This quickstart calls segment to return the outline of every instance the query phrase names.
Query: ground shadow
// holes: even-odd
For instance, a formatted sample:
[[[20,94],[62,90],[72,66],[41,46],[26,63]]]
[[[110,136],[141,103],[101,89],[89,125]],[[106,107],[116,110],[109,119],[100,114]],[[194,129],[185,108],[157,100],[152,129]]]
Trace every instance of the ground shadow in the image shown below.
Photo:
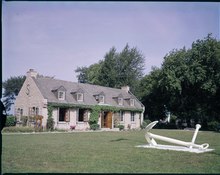
[[[118,139],[112,140],[109,142],[116,142],[120,141],[129,140],[124,138],[120,138]]]

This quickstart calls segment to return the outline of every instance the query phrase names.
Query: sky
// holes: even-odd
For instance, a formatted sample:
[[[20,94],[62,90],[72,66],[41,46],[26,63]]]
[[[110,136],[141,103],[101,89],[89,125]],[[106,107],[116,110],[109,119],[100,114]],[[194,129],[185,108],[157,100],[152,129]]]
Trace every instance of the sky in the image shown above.
[[[145,68],[144,73],[147,74],[151,71],[152,66],[160,67],[163,61],[164,56],[174,49],[179,49],[185,47],[190,48],[193,41],[199,39],[203,39],[211,32],[213,37],[219,40],[220,30],[220,3],[216,2],[113,2],[80,2],[68,1],[64,2],[60,1],[34,1],[7,1],[9,2],[2,1],[2,80],[4,81],[13,76],[25,75],[29,69],[35,69],[40,75],[54,76],[58,79],[77,82],[77,79],[75,71],[77,67],[88,66],[95,63],[104,58],[105,54],[114,46],[119,53],[128,43],[131,48],[136,47],[145,57]]]

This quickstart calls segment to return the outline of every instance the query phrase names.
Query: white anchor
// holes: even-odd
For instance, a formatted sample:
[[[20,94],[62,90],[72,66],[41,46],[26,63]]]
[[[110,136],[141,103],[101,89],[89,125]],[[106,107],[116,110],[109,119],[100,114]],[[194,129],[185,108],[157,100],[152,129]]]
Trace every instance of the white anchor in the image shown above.
[[[197,124],[196,127],[194,134],[192,138],[191,142],[187,142],[171,138],[158,135],[150,133],[149,131],[159,122],[157,121],[153,121],[155,122],[151,122],[148,126],[147,124],[145,137],[147,141],[150,144],[146,145],[141,145],[136,147],[154,148],[159,149],[164,149],[180,151],[186,151],[199,153],[204,152],[211,151],[214,149],[206,149],[210,146],[209,145],[208,143],[200,144],[202,145],[195,144],[195,142],[198,132],[201,127],[201,125]],[[182,145],[180,146],[167,145],[157,144],[157,143],[155,140],[155,139],[178,145]]]

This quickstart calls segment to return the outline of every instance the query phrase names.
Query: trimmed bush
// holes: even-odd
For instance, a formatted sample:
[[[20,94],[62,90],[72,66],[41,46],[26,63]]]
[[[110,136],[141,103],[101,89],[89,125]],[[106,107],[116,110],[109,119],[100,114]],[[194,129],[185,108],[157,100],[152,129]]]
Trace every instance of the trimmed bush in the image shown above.
[[[118,127],[120,131],[123,130],[124,130],[124,125],[118,125]]]
[[[93,123],[95,124],[91,124],[90,127],[91,130],[98,130],[99,128],[99,124]]]
[[[21,116],[22,127],[23,126],[27,126],[28,116]]]
[[[36,130],[32,127],[18,127],[12,126],[14,127],[6,127],[1,131],[5,133],[6,132],[33,132]]]
[[[6,120],[5,127],[15,126],[16,124],[16,118],[13,116],[7,116]]]

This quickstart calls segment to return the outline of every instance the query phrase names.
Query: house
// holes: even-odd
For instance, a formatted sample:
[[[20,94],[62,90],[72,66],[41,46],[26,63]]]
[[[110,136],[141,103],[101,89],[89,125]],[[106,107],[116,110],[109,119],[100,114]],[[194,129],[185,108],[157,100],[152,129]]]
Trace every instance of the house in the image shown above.
[[[18,121],[21,121],[21,116],[34,116],[39,115],[44,117],[41,122],[43,127],[46,127],[49,105],[52,110],[52,114],[55,124],[55,128],[69,130],[72,125],[76,128],[74,129],[85,130],[90,128],[89,120],[92,109],[94,106],[98,106],[102,109],[99,114],[98,123],[101,128],[107,128],[111,129],[115,128],[119,125],[124,125],[125,128],[139,128],[143,120],[144,107],[140,101],[130,92],[128,86],[123,87],[120,89],[105,87],[96,85],[86,84],[60,80],[50,77],[40,76],[35,70],[31,69],[26,73],[26,79],[16,99],[15,106],[15,113]]]

